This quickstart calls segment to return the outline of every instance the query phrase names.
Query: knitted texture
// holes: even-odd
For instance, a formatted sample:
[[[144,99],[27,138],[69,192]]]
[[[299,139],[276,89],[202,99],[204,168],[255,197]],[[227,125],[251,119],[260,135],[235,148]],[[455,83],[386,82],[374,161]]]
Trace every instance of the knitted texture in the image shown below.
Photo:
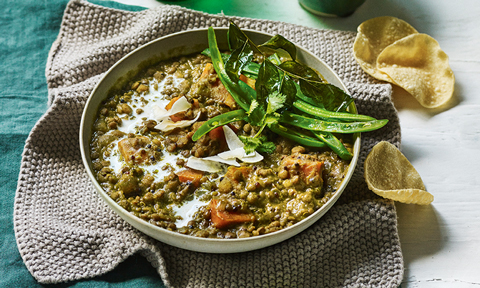
[[[84,1],[74,0],[66,8],[59,36],[52,47],[46,70],[49,92],[49,109],[37,123],[28,138],[24,150],[15,201],[14,222],[18,248],[29,271],[40,283],[55,283],[92,277],[111,271],[122,261],[136,252],[142,253],[158,271],[167,287],[398,287],[403,277],[403,261],[397,232],[396,213],[393,202],[379,198],[367,188],[363,176],[363,161],[370,150],[378,141],[385,140],[400,146],[400,127],[396,111],[391,101],[391,86],[378,83],[363,72],[354,60],[351,49],[356,33],[315,29],[280,22],[205,14],[170,5],[139,12],[129,12],[100,7]],[[240,27],[282,35],[317,55],[336,71],[355,99],[360,113],[390,120],[388,125],[378,131],[362,134],[362,148],[359,162],[351,181],[339,200],[326,215],[305,231],[279,244],[256,251],[232,254],[210,254],[193,252],[173,247],[152,239],[133,228],[108,208],[97,194],[86,173],[81,160],[78,137],[81,114],[88,96],[105,71],[124,55],[145,43],[174,32],[210,26],[226,26],[233,19]]]

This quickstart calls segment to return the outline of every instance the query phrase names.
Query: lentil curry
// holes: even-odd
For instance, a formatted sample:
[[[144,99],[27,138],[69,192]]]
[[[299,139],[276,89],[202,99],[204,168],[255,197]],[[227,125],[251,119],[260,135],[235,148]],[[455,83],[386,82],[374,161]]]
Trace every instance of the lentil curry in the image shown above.
[[[263,161],[252,163],[236,161],[235,165],[221,164],[220,171],[208,172],[188,167],[189,159],[210,157],[229,150],[224,127],[217,127],[195,141],[191,137],[206,121],[224,113],[239,109],[238,105],[223,85],[212,66],[210,57],[200,54],[186,56],[159,63],[145,70],[125,86],[123,91],[107,98],[98,109],[90,147],[95,177],[108,195],[122,207],[136,216],[152,224],[176,232],[200,237],[221,238],[239,238],[255,236],[273,232],[291,226],[312,214],[328,201],[337,190],[348,168],[349,160],[344,160],[327,148],[314,148],[300,145],[267,129],[260,133],[275,145],[272,153],[261,153]],[[259,132],[259,127],[242,120],[229,123],[228,128],[240,136],[253,136]],[[159,129],[160,119],[155,116],[158,109],[168,112],[168,125],[176,122],[169,129]],[[189,108],[180,112],[169,114],[176,102],[184,101]],[[351,138],[341,138],[346,150],[352,151]],[[242,76],[242,81],[254,87],[254,80]]]

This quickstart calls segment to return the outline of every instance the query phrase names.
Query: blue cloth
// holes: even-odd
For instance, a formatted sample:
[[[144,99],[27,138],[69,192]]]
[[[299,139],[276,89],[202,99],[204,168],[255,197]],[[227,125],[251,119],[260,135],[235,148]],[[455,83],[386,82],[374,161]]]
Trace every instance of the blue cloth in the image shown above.
[[[36,122],[47,110],[47,85],[45,77],[45,68],[49,50],[58,33],[67,0],[44,1],[24,0],[20,1],[8,0],[2,0],[0,4],[2,8],[0,15],[0,25],[2,31],[0,38],[0,148],[0,287],[41,287],[27,270],[17,249],[13,226],[13,206],[23,148],[28,135]],[[165,287],[157,272],[141,255],[131,257],[121,264],[113,271],[102,276],[88,280],[62,284],[43,286],[75,287]],[[142,7],[128,6],[109,1],[89,1],[107,7],[135,11],[140,11]]]

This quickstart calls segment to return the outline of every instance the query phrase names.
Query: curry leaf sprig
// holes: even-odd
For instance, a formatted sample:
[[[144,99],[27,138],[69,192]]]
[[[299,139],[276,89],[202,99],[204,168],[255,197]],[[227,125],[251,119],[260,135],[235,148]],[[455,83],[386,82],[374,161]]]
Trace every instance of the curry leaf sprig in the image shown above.
[[[258,132],[253,137],[245,136],[239,136],[244,145],[247,153],[255,151],[271,153],[275,150],[275,145],[261,133],[267,127],[275,133],[309,147],[329,147],[343,159],[349,159],[353,156],[333,133],[352,133],[372,131],[384,126],[389,120],[378,120],[369,116],[350,113],[346,110],[354,99],[339,88],[324,81],[316,71],[296,60],[296,46],[278,34],[266,42],[258,46],[242,31],[232,22],[228,32],[228,42],[231,51],[230,55],[220,53],[217,43],[214,29],[210,27],[208,31],[208,38],[209,48],[202,52],[211,57],[214,68],[222,83],[237,103],[241,109],[222,114],[212,118],[204,123],[193,135],[192,140],[195,141],[213,129],[231,122],[243,120],[258,128]],[[255,80],[255,89],[251,87],[240,79],[242,75]],[[289,60],[281,62],[278,52],[287,52]],[[263,60],[261,64],[252,61],[255,55],[261,55]],[[296,127],[302,129],[293,129],[288,126]]]

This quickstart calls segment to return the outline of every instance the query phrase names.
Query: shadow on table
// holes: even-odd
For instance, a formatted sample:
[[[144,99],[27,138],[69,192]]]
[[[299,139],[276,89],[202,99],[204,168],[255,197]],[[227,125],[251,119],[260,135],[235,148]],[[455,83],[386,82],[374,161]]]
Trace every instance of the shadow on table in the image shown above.
[[[398,220],[398,229],[404,260],[405,272],[404,281],[409,278],[409,265],[418,259],[429,257],[439,252],[445,245],[446,240],[449,236],[448,231],[444,229],[445,223],[433,205],[418,205],[404,204],[396,202],[395,205],[397,210]]]
[[[463,100],[463,89],[459,83],[455,83],[454,90],[452,97],[448,102],[441,106],[437,108],[426,108],[421,105],[413,96],[399,86],[392,85],[393,89],[392,97],[395,107],[398,111],[407,110],[413,111],[416,113],[420,114],[425,118],[430,118],[438,114],[442,113],[451,109],[459,105]]]

